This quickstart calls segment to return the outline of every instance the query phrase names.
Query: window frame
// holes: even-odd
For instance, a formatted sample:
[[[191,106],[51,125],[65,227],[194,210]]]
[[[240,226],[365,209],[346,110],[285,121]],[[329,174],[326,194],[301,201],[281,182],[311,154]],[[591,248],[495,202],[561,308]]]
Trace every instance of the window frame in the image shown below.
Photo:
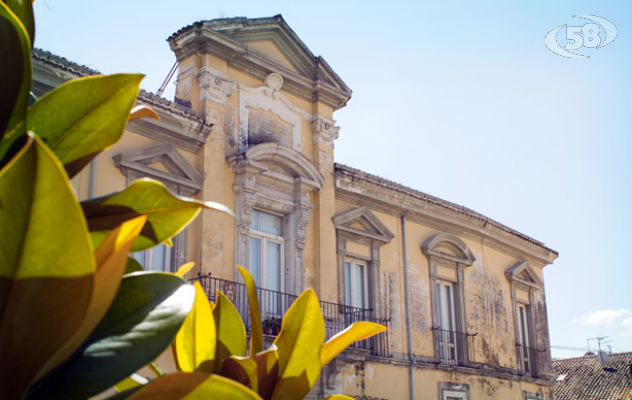
[[[344,304],[347,306],[363,309],[369,309],[369,282],[368,284],[369,275],[368,271],[370,262],[364,259],[358,258],[359,257],[344,256],[343,260],[344,270],[344,284],[345,300]],[[352,272],[354,266],[362,266],[362,286],[363,284],[362,293],[362,306],[354,305],[353,301],[355,297],[357,283],[353,278],[354,274]],[[350,293],[347,293],[347,279],[349,279],[349,285]],[[347,274],[347,263],[350,267]]]
[[[161,243],[148,249],[137,252],[132,253],[131,256],[142,266],[144,271],[169,272],[174,272],[175,267],[173,257],[173,247],[169,246],[168,247],[165,243]],[[159,270],[155,270],[150,268],[152,264],[156,249],[161,246],[163,246],[165,250],[165,254],[164,259],[163,268]],[[139,255],[143,253],[143,263],[139,259]]]
[[[444,390],[442,394],[442,399],[440,400],[449,400],[447,396],[458,398],[456,399],[463,400],[468,400],[468,396],[467,392],[463,391],[448,390]]]
[[[248,244],[247,248],[248,256],[248,269],[252,274],[250,258],[250,238],[260,239],[260,256],[259,277],[254,277],[258,287],[268,290],[276,291],[284,293],[285,289],[285,281],[284,277],[285,263],[285,236],[276,235],[254,229],[251,223],[248,235]],[[278,270],[279,281],[279,285],[278,289],[269,289],[265,280],[266,259],[267,243],[269,242],[279,244],[280,249]],[[281,214],[257,208],[253,208],[252,212],[259,212],[281,218],[282,235],[285,235],[285,216]]]

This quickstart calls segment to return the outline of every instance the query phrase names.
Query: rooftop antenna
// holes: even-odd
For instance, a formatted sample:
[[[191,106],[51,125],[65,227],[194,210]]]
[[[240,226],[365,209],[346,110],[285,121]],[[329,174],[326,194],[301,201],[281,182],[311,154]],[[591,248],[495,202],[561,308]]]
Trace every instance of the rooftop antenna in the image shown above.
[[[156,93],[157,95],[162,97],[163,94],[169,82],[173,77],[178,67],[178,62],[177,60],[171,68],[167,76]]]

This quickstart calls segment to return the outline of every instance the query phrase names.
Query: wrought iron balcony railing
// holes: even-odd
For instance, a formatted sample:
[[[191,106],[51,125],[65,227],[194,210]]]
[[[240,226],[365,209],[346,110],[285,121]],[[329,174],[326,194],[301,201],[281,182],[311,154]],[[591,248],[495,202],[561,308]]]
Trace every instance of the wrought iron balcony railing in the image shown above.
[[[344,329],[351,324],[358,321],[372,321],[388,326],[388,320],[375,318],[372,314],[372,310],[359,308],[325,301],[319,301],[325,322],[325,331],[327,339]],[[282,317],[298,296],[290,294],[258,287],[257,290],[262,317],[263,334],[275,336],[280,332]],[[225,294],[235,305],[241,315],[248,332],[250,332],[250,320],[246,290],[244,283],[226,280],[214,277],[209,274],[197,276],[194,280],[198,280],[202,286],[210,301],[215,302],[216,291],[218,290]],[[385,357],[389,357],[388,334],[384,332],[366,340],[354,343],[352,347],[368,350],[373,355]]]
[[[434,332],[436,342],[438,346],[438,359],[441,364],[456,366],[468,366],[470,358],[469,352],[472,347],[470,341],[471,337],[476,336],[473,334],[437,328],[431,328]]]

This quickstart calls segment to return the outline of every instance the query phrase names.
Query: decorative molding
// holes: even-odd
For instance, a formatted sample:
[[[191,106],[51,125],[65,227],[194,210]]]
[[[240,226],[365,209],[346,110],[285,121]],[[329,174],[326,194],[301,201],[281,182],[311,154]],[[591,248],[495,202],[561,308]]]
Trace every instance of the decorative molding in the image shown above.
[[[274,143],[263,143],[250,148],[246,152],[227,158],[236,176],[235,191],[237,199],[236,210],[239,221],[236,231],[235,261],[242,265],[248,265],[248,234],[250,230],[252,209],[256,208],[284,215],[284,255],[285,259],[284,284],[285,290],[298,295],[304,288],[304,250],[307,239],[307,226],[310,220],[310,212],[312,205],[308,200],[308,193],[320,189],[324,179],[304,155],[294,150]]]
[[[334,216],[333,221],[336,229],[348,232],[354,235],[376,240],[384,244],[388,243],[394,238],[394,234],[382,223],[378,217],[365,206],[361,206],[338,214]],[[354,223],[359,223],[367,229],[360,229],[353,227]]]
[[[203,101],[207,100],[216,102],[221,104],[225,104],[228,98],[232,93],[234,82],[223,72],[209,66],[205,66],[199,69],[198,74],[200,93],[200,100]]]
[[[333,146],[334,141],[339,137],[339,132],[340,128],[335,125],[334,121],[321,117],[316,117],[312,122],[313,144],[328,144]]]
[[[301,118],[311,119],[311,115],[292,104],[280,91],[283,84],[283,79],[280,74],[272,73],[265,78],[265,85],[257,88],[253,88],[242,84],[238,84],[239,90],[239,115],[240,125],[238,141],[239,147],[239,151],[245,151],[249,145],[249,109],[258,109],[270,112],[287,123],[292,127],[292,134],[290,138],[291,147],[295,150],[301,151]]]
[[[128,182],[138,178],[147,177],[159,180],[175,193],[190,196],[196,193],[202,189],[203,177],[175,148],[171,143],[163,143],[149,146],[141,149],[117,154],[113,156],[113,160],[116,167],[128,178]],[[156,162],[162,164],[168,172],[151,167],[151,164]]]
[[[431,237],[422,245],[422,251],[427,255],[436,257],[450,262],[454,262],[468,266],[472,265],[475,261],[475,257],[469,248],[461,239],[456,236],[442,233]],[[438,246],[445,245],[454,251],[457,255],[456,257],[437,250]]]
[[[535,272],[533,268],[529,265],[527,261],[524,260],[517,263],[511,267],[506,270],[505,274],[508,280],[513,283],[514,282],[525,286],[530,287],[537,289],[542,288],[543,284]]]

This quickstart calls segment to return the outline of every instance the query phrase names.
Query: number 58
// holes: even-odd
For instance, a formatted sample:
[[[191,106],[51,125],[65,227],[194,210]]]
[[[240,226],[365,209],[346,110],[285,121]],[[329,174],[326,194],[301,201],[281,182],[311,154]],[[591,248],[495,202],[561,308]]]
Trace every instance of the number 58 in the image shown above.
[[[565,44],[565,49],[570,50],[577,50],[583,46],[591,48],[597,47],[601,42],[601,38],[599,35],[600,29],[598,24],[588,23],[582,26],[567,26],[566,31],[566,36],[567,40],[573,40],[573,42]]]

